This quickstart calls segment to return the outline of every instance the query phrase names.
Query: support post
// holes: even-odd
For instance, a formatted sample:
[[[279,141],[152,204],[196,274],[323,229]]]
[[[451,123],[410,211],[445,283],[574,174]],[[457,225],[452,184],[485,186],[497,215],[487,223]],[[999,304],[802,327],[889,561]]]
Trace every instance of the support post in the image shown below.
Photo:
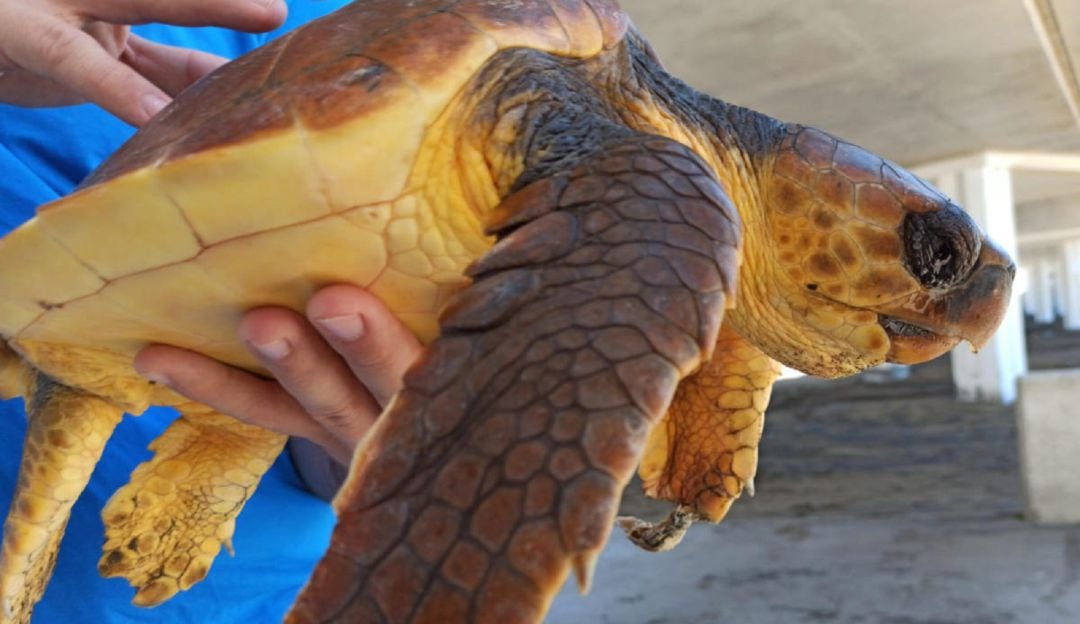
[[[1077,389],[1080,385],[1080,368],[1031,372],[1020,380],[1020,397],[1017,408],[1021,477],[1026,501],[1027,515],[1036,522],[1055,524],[1064,523],[1080,523],[1080,481],[1075,476],[1080,473],[1080,455],[1075,451],[1080,440],[1080,407],[1077,402]]]
[[[1064,266],[1064,273],[1062,281],[1064,288],[1064,315],[1064,327],[1069,330],[1080,330],[1080,239],[1073,239],[1065,242],[1063,246]]]
[[[1051,258],[1043,256],[1039,258],[1035,266],[1035,273],[1032,277],[1030,286],[1033,302],[1032,314],[1035,322],[1042,324],[1050,324],[1054,322],[1055,316],[1053,301],[1053,284],[1055,268]]]
[[[1053,268],[1051,283],[1051,300],[1055,319],[1062,318],[1064,315],[1065,306],[1064,301],[1065,285],[1064,287],[1065,273],[1064,266],[1061,253],[1055,249],[1055,253],[1051,256],[1051,265]]]
[[[984,155],[980,157],[956,161],[954,168],[943,162],[934,166],[932,173],[922,173],[927,179],[961,205],[998,245],[1002,247],[1015,259],[1018,255],[1011,173],[1008,166]],[[1013,300],[998,331],[988,344],[977,354],[962,345],[953,350],[951,357],[953,377],[959,399],[966,401],[992,401],[1013,403],[1017,395],[1017,379],[1028,371],[1022,309],[1019,293],[1014,292]]]

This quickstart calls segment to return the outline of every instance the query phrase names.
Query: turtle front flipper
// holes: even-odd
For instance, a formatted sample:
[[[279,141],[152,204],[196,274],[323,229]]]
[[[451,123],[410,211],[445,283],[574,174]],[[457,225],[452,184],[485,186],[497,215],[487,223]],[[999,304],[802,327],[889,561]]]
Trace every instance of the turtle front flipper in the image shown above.
[[[747,489],[752,494],[765,413],[773,385],[781,370],[778,364],[725,325],[721,330],[713,358],[702,369],[680,384],[668,413],[651,435],[639,471],[647,496],[677,502],[676,510],[662,522],[654,524],[635,518],[620,518],[620,524],[634,543],[650,551],[669,550],[677,545],[691,524],[697,520],[721,521],[737,498]]]
[[[288,617],[288,622],[488,622],[523,623],[540,621],[571,568],[585,591],[595,559],[610,534],[622,489],[637,465],[652,426],[666,410],[679,381],[709,357],[737,275],[738,218],[708,167],[690,149],[667,139],[632,136],[620,138],[596,143],[596,151],[575,167],[529,184],[502,201],[494,231],[502,240],[470,269],[475,284],[463,291],[442,316],[442,333],[407,375],[403,387],[356,454],[349,478],[334,502],[339,518],[329,549]]]
[[[106,535],[99,570],[104,577],[125,577],[137,591],[134,604],[153,607],[204,579],[223,543],[230,551],[235,519],[261,479],[282,449],[287,436],[244,423],[198,404],[188,403],[179,407],[181,414],[149,447],[156,455],[136,468],[129,482],[112,496],[102,512]]]
[[[121,408],[100,398],[60,384],[41,374],[30,375],[25,395],[28,415],[28,426],[15,494],[4,526],[3,549],[0,553],[0,622],[21,624],[29,621],[33,607],[41,597],[54,567],[58,548],[74,502],[85,488],[108,439],[124,413]]]

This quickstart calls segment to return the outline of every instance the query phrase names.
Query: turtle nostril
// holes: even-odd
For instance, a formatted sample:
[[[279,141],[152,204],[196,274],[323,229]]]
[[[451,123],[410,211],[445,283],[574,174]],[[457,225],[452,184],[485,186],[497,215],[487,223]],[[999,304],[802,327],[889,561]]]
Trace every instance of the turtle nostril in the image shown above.
[[[1016,272],[1017,268],[1015,262],[1011,262],[1006,269],[1010,277],[1010,280],[1015,280]]]

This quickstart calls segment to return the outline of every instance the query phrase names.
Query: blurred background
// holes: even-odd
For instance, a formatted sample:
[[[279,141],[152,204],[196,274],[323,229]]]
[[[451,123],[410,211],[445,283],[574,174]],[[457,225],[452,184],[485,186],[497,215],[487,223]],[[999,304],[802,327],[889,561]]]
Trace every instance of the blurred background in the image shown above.
[[[976,355],[961,347],[950,356],[918,367],[877,370],[836,383],[798,377],[778,383],[768,412],[755,498],[739,500],[723,524],[695,526],[675,552],[653,555],[638,551],[617,533],[600,560],[592,593],[586,601],[568,586],[553,607],[549,621],[643,624],[828,622],[882,624],[1080,623],[1080,78],[1080,0],[621,0],[671,71],[702,91],[787,120],[819,126],[909,167],[953,197],[1020,262],[1014,304],[992,344]],[[670,508],[642,498],[638,484],[630,484],[622,512],[659,520]]]

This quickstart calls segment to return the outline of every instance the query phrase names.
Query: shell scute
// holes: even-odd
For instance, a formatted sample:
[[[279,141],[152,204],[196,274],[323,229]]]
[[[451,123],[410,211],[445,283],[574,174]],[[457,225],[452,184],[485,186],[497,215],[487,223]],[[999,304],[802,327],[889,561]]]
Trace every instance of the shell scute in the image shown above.
[[[435,13],[421,17],[402,28],[377,39],[363,49],[363,54],[392,68],[418,87],[426,100],[441,108],[475,73],[498,49],[494,40],[478,30],[463,18],[451,13]]]
[[[548,2],[484,2],[462,3],[452,9],[453,13],[465,19],[477,29],[496,41],[500,47],[523,46],[557,54],[570,54],[572,49],[568,35],[561,22]]]

